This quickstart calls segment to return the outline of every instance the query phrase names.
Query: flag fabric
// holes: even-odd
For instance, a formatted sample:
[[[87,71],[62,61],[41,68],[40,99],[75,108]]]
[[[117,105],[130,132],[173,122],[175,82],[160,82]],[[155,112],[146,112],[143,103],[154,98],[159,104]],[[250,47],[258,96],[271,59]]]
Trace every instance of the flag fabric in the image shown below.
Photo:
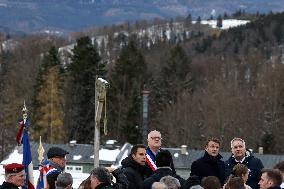
[[[27,119],[22,122],[19,123],[23,125],[23,130],[21,143],[23,144],[23,165],[25,166],[25,170],[26,176],[25,185],[21,188],[26,189],[35,189],[34,185],[33,168],[31,150],[30,148],[29,137],[28,129],[29,125],[29,120]],[[21,126],[20,129],[21,131]]]
[[[21,121],[19,124],[19,130],[16,136],[16,141],[18,145],[21,145],[22,143],[23,134],[25,125],[24,126],[24,121]]]
[[[36,189],[41,189],[46,188],[48,187],[47,176],[46,178],[47,173],[51,167],[49,165],[48,161],[45,161],[41,163],[39,167],[40,174],[37,182],[37,186]]]

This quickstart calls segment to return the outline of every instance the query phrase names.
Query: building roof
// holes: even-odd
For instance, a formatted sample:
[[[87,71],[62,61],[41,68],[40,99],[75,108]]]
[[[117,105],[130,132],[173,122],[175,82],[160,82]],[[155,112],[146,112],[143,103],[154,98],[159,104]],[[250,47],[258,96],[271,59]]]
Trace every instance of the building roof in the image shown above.
[[[59,147],[69,152],[70,153],[66,155],[67,157],[67,163],[80,164],[93,164],[94,162],[94,146],[89,144],[79,144],[75,143],[63,144],[51,144],[43,143],[44,152],[44,156],[45,160],[47,158],[46,154],[49,148],[52,147]],[[117,145],[114,143],[110,144],[102,145],[100,149],[100,164],[103,165],[112,165],[117,160],[117,156],[119,156],[121,147]],[[38,155],[38,151],[39,143],[35,142],[30,142],[31,150],[32,154],[33,164],[36,168],[38,164],[39,166]],[[122,148],[126,148],[124,146],[127,146],[131,144],[126,143]],[[19,153],[22,153],[22,148],[19,148]]]

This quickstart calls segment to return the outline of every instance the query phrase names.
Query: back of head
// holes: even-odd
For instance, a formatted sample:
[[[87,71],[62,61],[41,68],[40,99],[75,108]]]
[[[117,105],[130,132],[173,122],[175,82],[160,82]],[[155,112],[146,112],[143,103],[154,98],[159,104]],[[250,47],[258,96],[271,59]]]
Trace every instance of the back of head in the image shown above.
[[[69,173],[62,173],[58,175],[56,182],[56,187],[60,187],[65,188],[68,186],[71,186],[73,183],[73,179],[71,174]]]
[[[91,177],[89,176],[88,178],[81,182],[80,187],[79,185],[79,189],[91,189]]]
[[[98,167],[94,169],[91,172],[91,176],[93,176],[97,178],[101,183],[111,183],[112,177],[108,170],[106,168],[102,167]]]
[[[233,177],[241,177],[247,173],[248,171],[248,169],[246,165],[242,164],[238,163],[240,164],[238,164],[234,166],[232,171],[231,173]]]
[[[178,179],[175,178],[171,176],[165,176],[161,178],[160,181],[161,182],[165,184],[169,189],[178,189],[182,186],[181,185]]]
[[[210,176],[203,178],[201,182],[201,186],[205,189],[219,189],[221,188],[221,184],[219,180],[216,176]]]
[[[227,183],[226,186],[226,188],[231,189],[244,189],[244,183],[242,178],[240,177],[232,177],[234,178],[230,178]]]
[[[164,183],[160,182],[155,182],[153,183],[151,188],[154,189],[168,189],[168,188]]]
[[[173,161],[172,158],[171,153],[167,150],[162,150],[162,151],[158,153],[156,159],[156,163],[157,167],[170,167]]]
[[[284,161],[282,161],[278,163],[274,166],[274,169],[279,169],[283,174],[284,172]]]

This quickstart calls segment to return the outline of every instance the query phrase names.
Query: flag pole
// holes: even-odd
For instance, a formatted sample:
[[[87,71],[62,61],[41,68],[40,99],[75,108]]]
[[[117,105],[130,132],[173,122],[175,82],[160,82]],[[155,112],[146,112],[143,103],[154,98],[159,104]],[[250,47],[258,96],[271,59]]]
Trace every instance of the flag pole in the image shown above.
[[[28,130],[29,126],[28,115],[28,110],[26,107],[25,100],[24,103],[22,111],[23,123],[22,123],[24,127],[23,132],[22,140],[23,148],[23,164],[25,168],[26,175],[25,184],[22,188],[23,189],[34,189],[34,184],[33,169],[32,158],[29,140],[29,135]]]

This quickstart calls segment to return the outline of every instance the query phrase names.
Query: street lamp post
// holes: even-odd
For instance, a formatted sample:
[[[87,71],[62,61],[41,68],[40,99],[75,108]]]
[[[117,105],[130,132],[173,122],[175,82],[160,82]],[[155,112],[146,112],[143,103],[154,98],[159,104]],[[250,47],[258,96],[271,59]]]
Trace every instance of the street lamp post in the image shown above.
[[[148,99],[150,91],[146,90],[143,90],[142,93],[143,97],[142,101],[143,99],[143,117],[142,134],[143,139],[142,137],[142,139],[144,144],[147,144],[147,140],[148,126],[148,103],[149,99]]]

